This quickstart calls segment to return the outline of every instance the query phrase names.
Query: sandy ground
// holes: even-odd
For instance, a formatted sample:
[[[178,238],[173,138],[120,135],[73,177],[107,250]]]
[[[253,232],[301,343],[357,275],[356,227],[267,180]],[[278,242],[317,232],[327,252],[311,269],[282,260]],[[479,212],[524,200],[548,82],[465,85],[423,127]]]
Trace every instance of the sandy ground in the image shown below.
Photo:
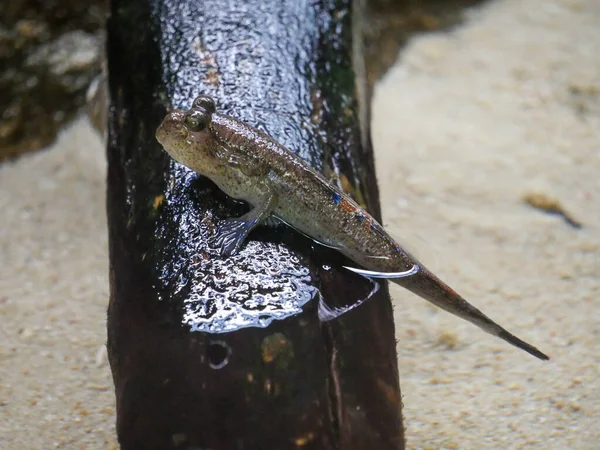
[[[492,2],[472,14],[468,23],[453,32],[430,35],[413,41],[380,86],[375,104],[374,135],[385,222],[397,237],[413,246],[439,275],[492,317],[551,355],[552,360],[545,364],[412,297],[394,289],[401,383],[410,448],[477,448],[600,449],[599,335],[600,319],[600,1],[557,1],[509,0]],[[577,231],[560,218],[535,209],[522,200],[529,193],[542,193],[557,200],[584,227]]]
[[[537,360],[399,290],[394,289],[401,380],[409,448],[514,449],[600,449],[599,325],[600,321],[600,3],[595,0],[495,0],[472,12],[464,25],[451,32],[428,35],[413,41],[378,88],[375,104],[374,137],[386,226],[444,278],[497,321],[552,355],[550,363]],[[0,449],[115,448],[114,399],[105,350],[105,309],[108,296],[103,147],[84,119],[67,130],[51,150],[0,166]],[[575,230],[560,217],[532,208],[523,201],[529,193],[542,193],[558,201],[584,228]]]

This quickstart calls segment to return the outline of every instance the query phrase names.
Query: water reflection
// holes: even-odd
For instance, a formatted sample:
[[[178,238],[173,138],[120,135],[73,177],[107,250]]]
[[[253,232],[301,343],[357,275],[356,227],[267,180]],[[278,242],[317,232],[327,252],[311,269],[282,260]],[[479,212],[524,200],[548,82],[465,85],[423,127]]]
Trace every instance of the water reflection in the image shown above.
[[[266,328],[275,320],[281,320],[301,313],[304,305],[312,299],[343,299],[343,305],[319,305],[321,320],[330,320],[356,308],[374,295],[380,285],[355,274],[356,280],[350,284],[335,280],[332,284],[345,292],[322,292],[323,286],[331,284],[331,277],[348,277],[347,269],[332,269],[343,265],[340,253],[315,245],[312,258],[331,265],[317,273],[311,272],[307,262],[290,245],[260,240],[261,232],[257,229],[236,255],[225,257],[219,256],[219,249],[210,246],[221,221],[232,217],[239,217],[247,211],[247,207],[224,196],[212,183],[181,166],[175,164],[173,179],[178,181],[169,184],[157,214],[163,215],[162,220],[157,220],[157,244],[151,259],[161,284],[156,288],[167,315],[193,332],[224,333],[248,327]],[[279,227],[277,242],[288,233],[295,233],[283,225]],[[220,198],[214,204],[210,199],[213,193]],[[274,231],[270,230],[261,236],[269,238]]]
[[[308,268],[302,265],[297,257],[286,248],[272,243],[249,242],[235,257],[222,258],[216,257],[206,260],[200,258],[199,262],[190,266],[192,276],[196,281],[184,301],[184,313],[182,321],[189,326],[191,331],[201,331],[213,333],[223,333],[246,327],[266,327],[275,319],[279,320],[300,313],[303,305],[315,296],[316,288],[312,283]]]
[[[220,341],[210,341],[207,348],[207,358],[209,366],[213,369],[217,370],[222,368],[226,366],[229,362],[232,352],[231,348],[226,342],[218,340]]]

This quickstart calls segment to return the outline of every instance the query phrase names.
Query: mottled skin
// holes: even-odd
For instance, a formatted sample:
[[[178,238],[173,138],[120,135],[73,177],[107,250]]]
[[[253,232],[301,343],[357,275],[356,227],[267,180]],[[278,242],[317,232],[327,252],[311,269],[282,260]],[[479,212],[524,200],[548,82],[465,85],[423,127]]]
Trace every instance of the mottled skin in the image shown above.
[[[325,245],[335,248],[363,269],[350,269],[371,277],[387,278],[447,311],[472,323],[541,359],[549,359],[542,352],[513,335],[487,317],[439,279],[390,237],[378,222],[355,202],[300,159],[268,135],[232,117],[217,113],[212,98],[200,95],[189,111],[174,110],[168,114],[156,132],[156,138],[172,158],[215,182],[221,190],[231,197],[246,201],[255,208],[241,218],[225,221],[216,233],[216,241],[224,257],[237,252],[252,229],[272,214],[302,233]]]

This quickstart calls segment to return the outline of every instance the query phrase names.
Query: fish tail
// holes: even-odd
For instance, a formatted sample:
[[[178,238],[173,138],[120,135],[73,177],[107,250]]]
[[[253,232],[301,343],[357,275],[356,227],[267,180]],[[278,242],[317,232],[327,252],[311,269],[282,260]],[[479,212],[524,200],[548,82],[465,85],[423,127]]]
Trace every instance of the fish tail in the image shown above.
[[[489,318],[482,312],[467,301],[433,274],[423,267],[419,267],[418,272],[410,276],[400,277],[391,277],[390,280],[418,295],[428,301],[454,315],[464,319],[476,325],[485,331],[504,340],[514,346],[521,349],[534,356],[542,360],[547,360],[550,358],[535,347],[512,334]]]

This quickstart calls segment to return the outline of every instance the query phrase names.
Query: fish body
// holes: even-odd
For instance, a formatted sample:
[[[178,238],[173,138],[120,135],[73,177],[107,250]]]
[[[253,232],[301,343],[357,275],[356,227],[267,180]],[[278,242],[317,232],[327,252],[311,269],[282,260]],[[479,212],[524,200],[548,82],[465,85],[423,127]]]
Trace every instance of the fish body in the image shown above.
[[[235,118],[217,112],[212,97],[199,96],[189,111],[175,110],[169,113],[157,129],[156,138],[173,159],[210,179],[228,196],[248,202],[254,209],[240,218],[226,220],[217,231],[216,239],[224,257],[238,251],[252,229],[272,215],[309,237],[340,252],[360,267],[353,270],[366,276],[387,278],[441,308],[468,321],[541,359],[549,359],[542,352],[511,334],[469,303],[432,273],[412,255],[400,246],[379,223],[351,198],[269,135]]]

